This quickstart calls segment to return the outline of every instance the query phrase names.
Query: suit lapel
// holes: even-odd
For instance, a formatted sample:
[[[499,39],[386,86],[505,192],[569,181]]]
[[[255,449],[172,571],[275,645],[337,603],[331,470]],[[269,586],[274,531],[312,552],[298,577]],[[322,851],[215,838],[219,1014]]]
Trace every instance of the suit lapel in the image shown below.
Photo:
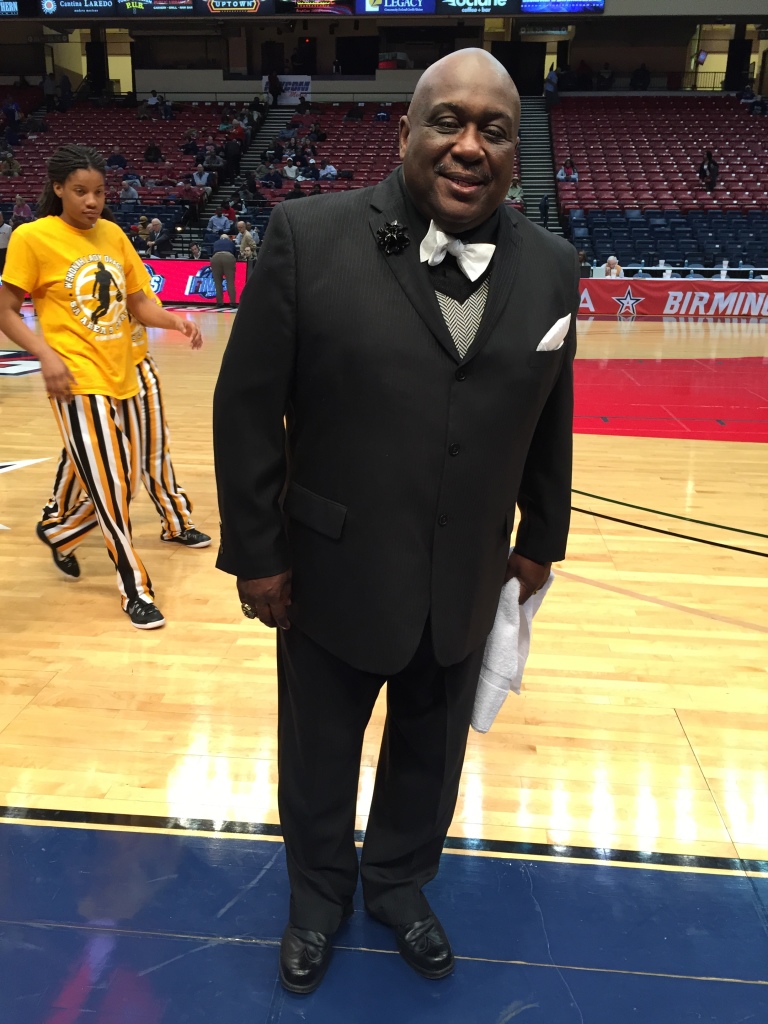
[[[498,238],[489,285],[489,293],[482,319],[476,335],[465,357],[466,362],[470,360],[478,353],[488,340],[502,313],[510,300],[520,255],[521,243],[518,231],[507,209],[500,210]]]
[[[458,363],[461,359],[443,317],[433,288],[419,261],[419,248],[421,240],[409,232],[410,244],[401,254],[387,256],[381,251],[380,256],[385,262],[417,312],[430,330],[454,361]],[[377,233],[385,224],[396,221],[407,228],[407,213],[396,171],[375,188],[372,196],[369,223],[375,245]]]

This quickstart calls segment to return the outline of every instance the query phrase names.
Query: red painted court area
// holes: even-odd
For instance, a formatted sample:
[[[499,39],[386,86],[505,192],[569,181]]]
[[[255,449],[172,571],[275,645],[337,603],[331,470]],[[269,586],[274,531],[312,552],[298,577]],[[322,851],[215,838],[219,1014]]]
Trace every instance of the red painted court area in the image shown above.
[[[575,429],[577,433],[661,437],[675,437],[706,440],[768,442],[768,358],[735,358],[719,360],[630,359],[578,360],[575,365],[576,394],[575,407]]]

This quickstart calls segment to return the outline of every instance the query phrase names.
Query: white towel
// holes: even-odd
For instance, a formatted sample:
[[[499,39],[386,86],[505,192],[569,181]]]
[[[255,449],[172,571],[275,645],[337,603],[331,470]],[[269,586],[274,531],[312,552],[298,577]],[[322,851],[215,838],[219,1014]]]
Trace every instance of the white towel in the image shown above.
[[[523,605],[519,605],[520,584],[517,578],[510,579],[502,588],[494,624],[486,643],[474,705],[471,723],[473,729],[481,733],[487,733],[510,691],[520,694],[522,678],[530,647],[532,621],[554,579],[554,574],[550,573],[549,578],[539,592],[529,598]]]

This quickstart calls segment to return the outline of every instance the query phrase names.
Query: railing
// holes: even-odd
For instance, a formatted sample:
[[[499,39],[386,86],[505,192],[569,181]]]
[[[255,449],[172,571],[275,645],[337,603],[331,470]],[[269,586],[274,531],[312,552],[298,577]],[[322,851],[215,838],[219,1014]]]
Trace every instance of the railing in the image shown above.
[[[632,75],[625,73],[615,73],[610,87],[602,83],[596,74],[591,77],[591,86],[587,85],[587,80],[579,77],[576,73],[559,81],[559,89],[560,93],[584,92],[608,93],[612,92],[627,93],[695,91],[706,92],[723,92],[724,73],[695,70],[686,72],[676,71],[652,72],[647,88],[639,89],[630,85]]]

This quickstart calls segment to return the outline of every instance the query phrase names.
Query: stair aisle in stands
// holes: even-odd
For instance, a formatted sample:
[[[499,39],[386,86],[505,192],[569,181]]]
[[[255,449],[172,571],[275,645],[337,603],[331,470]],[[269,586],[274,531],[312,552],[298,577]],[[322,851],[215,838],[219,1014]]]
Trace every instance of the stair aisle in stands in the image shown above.
[[[529,218],[540,224],[539,203],[544,195],[549,195],[549,208],[548,227],[553,233],[562,234],[557,207],[557,196],[553,162],[550,123],[543,97],[525,97],[521,98],[520,158],[521,176],[525,194],[526,212]]]

